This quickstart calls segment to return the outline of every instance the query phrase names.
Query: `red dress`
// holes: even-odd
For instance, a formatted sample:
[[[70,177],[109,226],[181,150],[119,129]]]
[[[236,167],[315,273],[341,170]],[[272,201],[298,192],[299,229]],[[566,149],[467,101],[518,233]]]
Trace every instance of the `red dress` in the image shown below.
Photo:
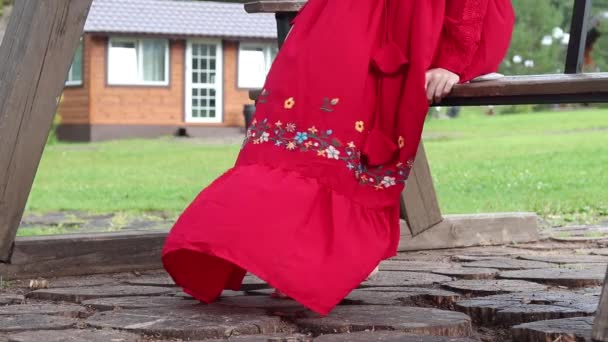
[[[459,74],[463,81],[497,69],[509,43],[514,14],[508,0],[310,0],[294,21],[294,27],[276,60],[257,103],[256,115],[235,166],[202,191],[181,216],[168,236],[163,252],[163,264],[177,284],[194,297],[208,303],[214,301],[224,289],[239,289],[247,269],[287,295],[320,314],[326,314],[365,279],[380,261],[395,255],[399,239],[399,197],[413,162],[428,107],[424,86],[425,72],[431,67],[443,67]]]

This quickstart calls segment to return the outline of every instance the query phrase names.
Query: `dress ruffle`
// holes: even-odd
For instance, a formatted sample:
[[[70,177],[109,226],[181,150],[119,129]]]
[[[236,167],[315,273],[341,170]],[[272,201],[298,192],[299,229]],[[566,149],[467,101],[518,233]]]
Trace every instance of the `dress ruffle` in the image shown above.
[[[239,290],[246,269],[303,305],[321,314],[326,314],[365,279],[381,260],[395,255],[399,238],[398,218],[399,206],[380,208],[367,208],[320,184],[314,178],[307,178],[294,171],[260,165],[246,165],[233,168],[200,193],[175,224],[163,250],[163,264],[177,284],[194,297],[208,303],[216,299],[223,289]]]

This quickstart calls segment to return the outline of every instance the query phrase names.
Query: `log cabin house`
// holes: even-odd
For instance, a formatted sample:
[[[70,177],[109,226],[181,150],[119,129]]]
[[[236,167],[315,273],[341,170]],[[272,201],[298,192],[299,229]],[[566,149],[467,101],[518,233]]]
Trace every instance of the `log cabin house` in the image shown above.
[[[264,14],[248,15],[241,4],[183,0],[95,0],[88,15],[82,39],[73,60],[59,109],[60,123],[57,132],[59,139],[74,141],[95,141],[111,139],[153,137],[186,133],[191,136],[219,134],[228,127],[244,127],[243,106],[249,103],[248,90],[261,87],[276,52],[276,26],[273,15]]]

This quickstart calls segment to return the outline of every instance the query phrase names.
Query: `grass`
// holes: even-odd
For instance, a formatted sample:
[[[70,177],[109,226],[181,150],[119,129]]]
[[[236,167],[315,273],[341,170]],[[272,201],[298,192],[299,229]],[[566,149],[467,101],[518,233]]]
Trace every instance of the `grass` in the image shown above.
[[[461,118],[454,120],[429,120],[425,129],[426,146],[442,208],[445,213],[467,213],[513,211],[535,211],[555,225],[571,222],[590,223],[608,216],[608,110],[586,110],[508,115],[488,117],[473,109],[465,109]],[[163,211],[177,216],[200,190],[233,165],[240,146],[216,146],[204,145],[195,140],[179,140],[164,138],[153,140],[136,140],[83,144],[61,143],[50,145],[45,150],[26,210],[39,213],[60,210],[78,210],[94,212],[120,212],[122,216],[138,215],[152,211]],[[119,230],[122,222],[117,222],[113,229]]]
[[[584,111],[537,113],[532,114],[489,117],[469,115],[457,120],[429,122],[425,132],[431,137],[426,145],[442,208],[449,213],[513,211],[535,211],[556,224],[571,222],[588,223],[608,214],[608,178],[606,174],[608,167],[608,110],[585,110]]]

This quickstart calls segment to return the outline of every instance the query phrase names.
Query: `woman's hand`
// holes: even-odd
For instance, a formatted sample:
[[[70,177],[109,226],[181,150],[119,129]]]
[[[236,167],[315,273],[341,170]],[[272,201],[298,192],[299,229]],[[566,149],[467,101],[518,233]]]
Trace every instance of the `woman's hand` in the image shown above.
[[[440,68],[434,68],[436,69],[431,69],[426,72],[426,77],[425,86],[427,97],[427,99],[433,103],[439,103],[443,97],[447,96],[451,91],[454,85],[455,85],[460,81],[460,77],[456,74],[448,70]]]

